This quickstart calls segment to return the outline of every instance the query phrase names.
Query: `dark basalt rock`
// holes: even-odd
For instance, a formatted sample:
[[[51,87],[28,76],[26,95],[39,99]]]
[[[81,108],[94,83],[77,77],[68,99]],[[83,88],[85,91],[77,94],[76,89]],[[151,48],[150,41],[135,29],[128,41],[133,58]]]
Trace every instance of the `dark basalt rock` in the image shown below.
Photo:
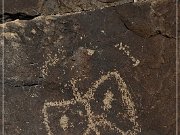
[[[103,1],[95,0],[91,1],[87,0],[28,0],[30,1],[24,0],[17,0],[19,1],[13,0],[5,0],[4,2],[4,13],[3,10],[0,10],[0,23],[8,22],[9,21],[13,21],[16,19],[24,20],[28,20],[30,18],[34,18],[41,15],[50,15],[61,14],[79,12],[84,11],[88,11],[97,9],[101,9],[105,7],[107,7],[119,5],[126,3],[130,3],[134,1],[132,0],[117,0]],[[0,4],[0,7],[2,7],[3,5],[2,1]]]
[[[4,28],[4,33],[1,33],[0,38],[4,37],[5,47],[5,131],[6,135],[92,135],[126,135],[175,135],[175,86],[175,73],[176,53],[175,37],[172,30],[174,26],[171,27],[169,17],[174,16],[174,12],[170,9],[174,5],[173,1],[168,7],[164,7],[167,1],[163,1],[153,6],[153,10],[160,16],[158,22],[158,17],[152,17],[152,3],[148,2],[133,3],[91,11],[71,14],[42,16],[37,17],[32,20],[18,20],[1,24],[0,29]],[[158,26],[159,33],[156,32]],[[163,24],[159,22],[164,20]]]
[[[119,0],[97,0],[104,3],[111,3]]]
[[[25,13],[28,15],[33,15],[31,16],[42,14],[46,15],[55,14],[60,14],[72,12],[76,12],[84,10],[93,10],[98,8],[102,8],[108,6],[113,6],[126,3],[133,2],[133,0],[105,0],[107,1],[101,0],[102,1],[96,0],[55,0],[17,0],[5,0],[4,3],[4,12],[7,13],[14,14],[21,13]],[[0,7],[2,7],[2,1],[0,4]],[[2,10],[1,9],[0,14],[2,14]]]
[[[175,38],[176,26],[176,5],[175,0],[169,1],[171,0],[162,0],[154,1],[152,0],[152,2],[138,2],[134,4],[125,4],[120,7],[118,12],[121,17],[123,22],[125,23],[128,28],[129,29],[139,35],[144,37],[144,36],[148,37],[153,36],[159,34],[166,36],[166,37]]]

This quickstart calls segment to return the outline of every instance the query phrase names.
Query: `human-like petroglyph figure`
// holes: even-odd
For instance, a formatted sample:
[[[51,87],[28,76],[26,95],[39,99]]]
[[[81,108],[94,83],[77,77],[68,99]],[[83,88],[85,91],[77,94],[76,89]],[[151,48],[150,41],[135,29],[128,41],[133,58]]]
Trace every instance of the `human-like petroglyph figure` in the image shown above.
[[[137,113],[135,107],[135,105],[132,99],[131,95],[125,82],[121,76],[120,75],[118,71],[113,71],[115,72],[109,72],[105,75],[103,75],[96,81],[95,81],[85,94],[80,93],[76,85],[78,82],[76,79],[72,78],[70,82],[71,82],[74,98],[70,99],[71,100],[66,100],[51,102],[46,101],[43,107],[42,112],[44,116],[44,122],[48,135],[55,135],[51,129],[52,125],[52,123],[50,123],[50,117],[47,110],[53,107],[59,108],[63,107],[65,108],[69,108],[78,104],[80,104],[84,107],[87,125],[85,130],[83,131],[82,135],[90,135],[93,131],[96,135],[100,135],[102,134],[100,130],[99,131],[99,127],[105,128],[111,131],[113,131],[120,135],[136,135],[141,131],[141,127],[137,121]],[[127,118],[132,124],[131,128],[125,131],[109,120],[105,110],[107,110],[111,108],[116,109],[117,108],[112,108],[111,104],[115,99],[114,98],[114,94],[109,90],[104,94],[104,98],[102,102],[104,103],[104,112],[101,114],[96,114],[92,107],[91,101],[95,101],[96,100],[94,95],[95,95],[100,85],[104,84],[104,82],[109,80],[113,80],[114,79],[118,86],[117,90],[119,94],[120,92],[122,103],[126,108],[126,114],[123,115],[127,117]],[[60,117],[60,126],[64,131],[68,131],[69,124],[72,120],[66,116],[66,114],[65,114],[61,116]],[[82,115],[82,112],[79,112],[79,115]],[[120,116],[123,113],[119,112]]]

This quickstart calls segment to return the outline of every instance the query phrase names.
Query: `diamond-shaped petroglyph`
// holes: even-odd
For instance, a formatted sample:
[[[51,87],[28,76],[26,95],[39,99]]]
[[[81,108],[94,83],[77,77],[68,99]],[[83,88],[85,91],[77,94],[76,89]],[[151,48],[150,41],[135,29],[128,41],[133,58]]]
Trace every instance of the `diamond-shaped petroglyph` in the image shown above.
[[[85,120],[81,122],[86,124],[83,129],[84,129],[82,135],[92,135],[90,134],[94,133],[97,135],[101,135],[102,130],[98,129],[100,128],[107,129],[116,133],[116,134],[123,135],[135,135],[141,131],[141,128],[137,121],[137,116],[135,106],[130,93],[127,86],[125,82],[117,71],[113,71],[115,72],[109,72],[105,75],[102,75],[97,82],[96,80],[83,96],[81,94],[76,86],[77,82],[74,78],[69,82],[71,82],[74,98],[70,100],[65,100],[53,102],[45,102],[42,110],[44,117],[44,122],[48,135],[55,135],[52,130],[51,125],[50,119],[50,115],[48,112],[48,108],[59,108],[63,107],[64,108],[69,109],[73,106],[75,106],[78,104],[82,105],[84,110],[80,111],[79,112],[79,116],[83,115],[86,116],[86,120]],[[112,91],[111,90],[107,90],[102,101],[103,105],[103,111],[105,111],[101,114],[96,114],[92,107],[91,101],[96,101],[95,96],[96,92],[100,85],[104,84],[105,81],[112,80],[110,79],[114,79],[118,86],[117,89],[118,93],[120,93],[121,97],[120,96],[122,103],[126,108],[126,113],[118,112],[120,113],[117,114],[122,115],[128,119],[132,124],[131,128],[125,131],[116,125],[116,124],[109,120],[107,113],[108,109],[113,109],[115,110],[111,104],[115,99],[114,100],[114,95]],[[60,126],[64,131],[68,131],[70,127],[76,126],[69,117],[65,114],[63,114],[58,121]],[[83,111],[87,114],[82,114]]]

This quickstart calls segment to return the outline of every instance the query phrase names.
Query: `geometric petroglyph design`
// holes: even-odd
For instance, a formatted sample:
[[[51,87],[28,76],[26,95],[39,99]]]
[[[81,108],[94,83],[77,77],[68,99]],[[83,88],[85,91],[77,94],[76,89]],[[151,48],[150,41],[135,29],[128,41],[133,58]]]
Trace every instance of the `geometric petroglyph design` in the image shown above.
[[[140,62],[140,61],[130,54],[129,47],[128,45],[123,45],[122,41],[120,44],[113,45],[117,48],[118,48],[119,51],[123,51],[124,53],[125,54],[132,60],[133,64],[134,67],[138,66]]]
[[[83,96],[81,94],[76,86],[77,82],[74,78],[69,82],[71,82],[74,98],[70,99],[71,100],[66,100],[51,102],[45,102],[43,107],[42,112],[44,116],[44,120],[43,122],[45,125],[48,135],[56,135],[52,129],[52,124],[50,121],[51,114],[49,114],[48,109],[51,108],[58,108],[62,110],[63,110],[63,108],[69,109],[74,106],[78,105],[78,104],[82,106],[82,111],[80,110],[77,116],[78,118],[82,115],[86,117],[85,119],[81,121],[81,123],[85,123],[86,127],[85,125],[82,132],[77,134],[84,135],[90,135],[92,134],[101,135],[102,133],[100,129],[107,129],[110,131],[115,132],[115,134],[122,135],[135,135],[141,132],[141,128],[138,122],[137,121],[137,116],[134,101],[133,103],[131,95],[126,84],[118,72],[119,71],[115,71],[113,72],[109,72],[105,75],[102,75],[97,81],[96,80]],[[132,124],[131,128],[128,128],[128,130],[124,130],[114,123],[108,119],[108,115],[106,113],[108,109],[115,109],[117,108],[112,108],[111,103],[115,100],[114,97],[115,96],[112,91],[108,89],[104,95],[104,99],[102,100],[104,111],[102,114],[96,114],[93,108],[92,107],[91,101],[95,101],[95,95],[97,91],[97,89],[107,81],[113,79],[114,79],[117,84],[117,90],[120,94],[122,96],[118,97],[121,98],[122,103],[126,108],[126,113],[119,112],[119,115],[127,116],[126,117]],[[57,120],[60,124],[59,128],[60,128],[65,131],[69,131],[70,129],[71,128],[76,126],[78,124],[73,124],[72,120],[67,116],[69,115],[65,113],[60,116],[59,120]],[[77,109],[75,106],[73,109]],[[81,112],[85,112],[84,114]]]

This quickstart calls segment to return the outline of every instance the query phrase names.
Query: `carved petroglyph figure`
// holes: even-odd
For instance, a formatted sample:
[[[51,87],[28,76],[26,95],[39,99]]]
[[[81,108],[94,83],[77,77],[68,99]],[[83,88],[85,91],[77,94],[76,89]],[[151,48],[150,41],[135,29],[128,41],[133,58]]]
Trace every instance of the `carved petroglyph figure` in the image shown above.
[[[131,54],[129,50],[129,46],[127,45],[123,45],[122,41],[120,44],[116,44],[115,47],[119,49],[119,50],[124,52],[132,61],[133,63],[134,68],[135,67],[139,65],[140,61],[133,56]]]
[[[78,104],[81,104],[84,108],[86,115],[86,121],[87,125],[85,129],[82,134],[83,135],[90,135],[93,131],[96,135],[100,135],[102,134],[99,128],[99,127],[104,128],[102,129],[108,128],[108,130],[113,131],[120,135],[135,135],[141,132],[141,128],[137,121],[137,116],[134,101],[133,103],[131,95],[126,84],[118,72],[119,71],[115,71],[113,72],[109,72],[105,75],[103,75],[98,79],[100,80],[95,81],[85,94],[82,95],[79,91],[77,87],[76,88],[77,80],[75,79],[71,79],[72,90],[73,92],[74,98],[70,99],[71,100],[66,100],[51,102],[46,101],[43,107],[42,112],[44,116],[44,122],[48,135],[55,135],[51,129],[52,125],[52,124],[49,119],[50,117],[47,110],[53,107],[59,108],[64,107],[69,108],[70,106],[74,106]],[[117,108],[112,108],[111,103],[115,100],[113,92],[109,90],[104,94],[104,100],[101,102],[105,105],[103,106],[104,110],[104,113],[100,114],[96,114],[93,109],[92,106],[91,101],[96,101],[95,96],[96,92],[100,85],[102,85],[105,81],[112,80],[110,79],[114,79],[118,86],[117,92],[118,91],[121,95],[122,96],[118,98],[121,98],[122,103],[126,108],[127,110],[125,114],[128,119],[132,124],[131,128],[125,131],[109,120],[108,121],[108,117],[106,114],[105,110],[111,109],[115,109]],[[65,132],[65,130],[68,131],[69,123],[72,120],[65,115],[67,114],[63,114],[60,118],[60,127],[58,128],[62,128]],[[78,115],[82,115],[81,111]],[[119,112],[119,116],[123,113]]]

